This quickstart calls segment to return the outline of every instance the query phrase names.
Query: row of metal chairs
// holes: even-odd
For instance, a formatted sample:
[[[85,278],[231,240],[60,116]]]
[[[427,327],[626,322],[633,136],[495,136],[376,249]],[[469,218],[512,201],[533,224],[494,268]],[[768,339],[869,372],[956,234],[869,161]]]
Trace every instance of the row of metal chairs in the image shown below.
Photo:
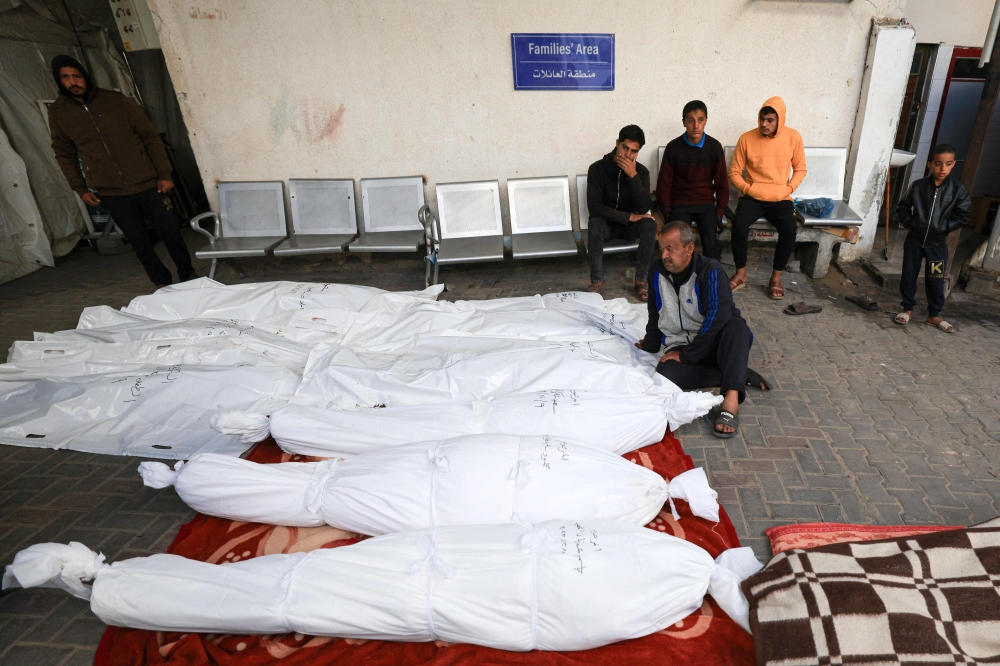
[[[219,213],[209,212],[193,217],[190,227],[209,238],[209,245],[195,253],[198,258],[213,260],[209,276],[214,278],[218,261],[242,257],[285,256],[345,252],[412,252],[425,244],[429,280],[432,266],[436,284],[440,265],[504,260],[505,245],[498,180],[436,184],[437,216],[425,204],[422,177],[361,179],[363,233],[358,234],[353,179],[295,179],[288,181],[292,220],[292,235],[287,234],[283,181],[218,183]],[[578,249],[572,226],[568,177],[509,179],[507,185],[511,231],[510,245],[513,259],[577,255]],[[589,217],[586,201],[586,175],[577,176],[580,225],[585,244]],[[608,243],[605,253],[635,251],[636,243]],[[210,218],[215,224],[211,232],[201,225]]]

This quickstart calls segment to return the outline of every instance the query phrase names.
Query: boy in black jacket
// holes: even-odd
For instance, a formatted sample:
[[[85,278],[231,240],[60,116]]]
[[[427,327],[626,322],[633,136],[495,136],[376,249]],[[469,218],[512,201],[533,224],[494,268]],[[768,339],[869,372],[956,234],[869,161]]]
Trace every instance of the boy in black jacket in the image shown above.
[[[949,176],[956,163],[956,149],[948,144],[939,144],[932,149],[928,160],[929,176],[913,182],[908,192],[899,202],[896,209],[897,220],[909,231],[904,243],[903,263],[900,287],[903,311],[894,318],[897,324],[904,325],[909,322],[915,304],[916,283],[921,267],[921,261],[925,261],[925,286],[928,305],[928,318],[926,323],[952,334],[955,328],[939,316],[945,304],[944,282],[948,259],[947,236],[965,225],[971,218],[971,198],[965,184]]]
[[[739,405],[745,399],[745,385],[770,388],[762,378],[746,366],[753,336],[734,303],[726,272],[718,261],[694,252],[694,237],[688,222],[672,220],[659,231],[661,261],[652,261],[647,280],[652,291],[648,302],[649,318],[644,339],[636,345],[649,353],[662,353],[657,371],[685,391],[720,386],[724,401],[713,432],[718,437],[727,438],[735,436],[739,423],[738,417]]]

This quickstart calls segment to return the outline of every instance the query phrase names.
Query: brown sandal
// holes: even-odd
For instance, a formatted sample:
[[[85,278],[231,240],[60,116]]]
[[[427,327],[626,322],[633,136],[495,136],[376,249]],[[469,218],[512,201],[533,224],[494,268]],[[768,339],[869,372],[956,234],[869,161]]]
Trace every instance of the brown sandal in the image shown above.
[[[738,281],[734,278],[729,280],[729,284],[731,291],[735,291],[745,287],[746,283],[745,279]]]
[[[635,285],[637,296],[640,301],[646,302],[648,299],[648,286],[646,282],[637,280],[635,281]]]
[[[782,300],[785,294],[784,289],[780,283],[780,281],[771,281],[768,286],[768,297],[773,300]]]

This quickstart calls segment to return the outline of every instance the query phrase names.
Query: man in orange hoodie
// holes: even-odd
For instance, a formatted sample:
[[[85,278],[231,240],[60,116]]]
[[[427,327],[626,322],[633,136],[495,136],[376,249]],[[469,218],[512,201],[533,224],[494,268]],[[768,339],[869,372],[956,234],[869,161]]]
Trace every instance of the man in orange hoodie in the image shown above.
[[[772,97],[765,102],[758,114],[758,127],[743,134],[737,142],[729,173],[730,181],[742,195],[738,201],[732,232],[732,247],[736,271],[730,280],[730,288],[735,291],[745,285],[749,227],[762,216],[776,228],[779,237],[773,262],[773,270],[768,286],[768,296],[775,300],[783,298],[784,292],[780,277],[794,248],[797,227],[791,195],[806,177],[806,162],[801,134],[785,125],[786,109],[781,97]]]

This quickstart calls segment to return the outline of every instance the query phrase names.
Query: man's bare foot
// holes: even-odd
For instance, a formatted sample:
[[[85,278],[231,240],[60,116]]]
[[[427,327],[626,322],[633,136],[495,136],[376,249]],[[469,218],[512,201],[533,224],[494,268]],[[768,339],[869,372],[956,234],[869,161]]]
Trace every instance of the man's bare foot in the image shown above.
[[[739,391],[731,390],[725,393],[723,402],[720,410],[728,412],[736,416],[739,411]],[[730,425],[717,423],[715,427],[716,431],[722,433],[732,433],[736,431],[736,428]]]
[[[732,291],[742,288],[746,283],[746,267],[737,269],[729,281],[729,284]]]
[[[781,283],[781,275],[782,271],[777,271],[773,271],[769,281],[767,293],[772,300],[781,300],[784,296],[784,289]]]

